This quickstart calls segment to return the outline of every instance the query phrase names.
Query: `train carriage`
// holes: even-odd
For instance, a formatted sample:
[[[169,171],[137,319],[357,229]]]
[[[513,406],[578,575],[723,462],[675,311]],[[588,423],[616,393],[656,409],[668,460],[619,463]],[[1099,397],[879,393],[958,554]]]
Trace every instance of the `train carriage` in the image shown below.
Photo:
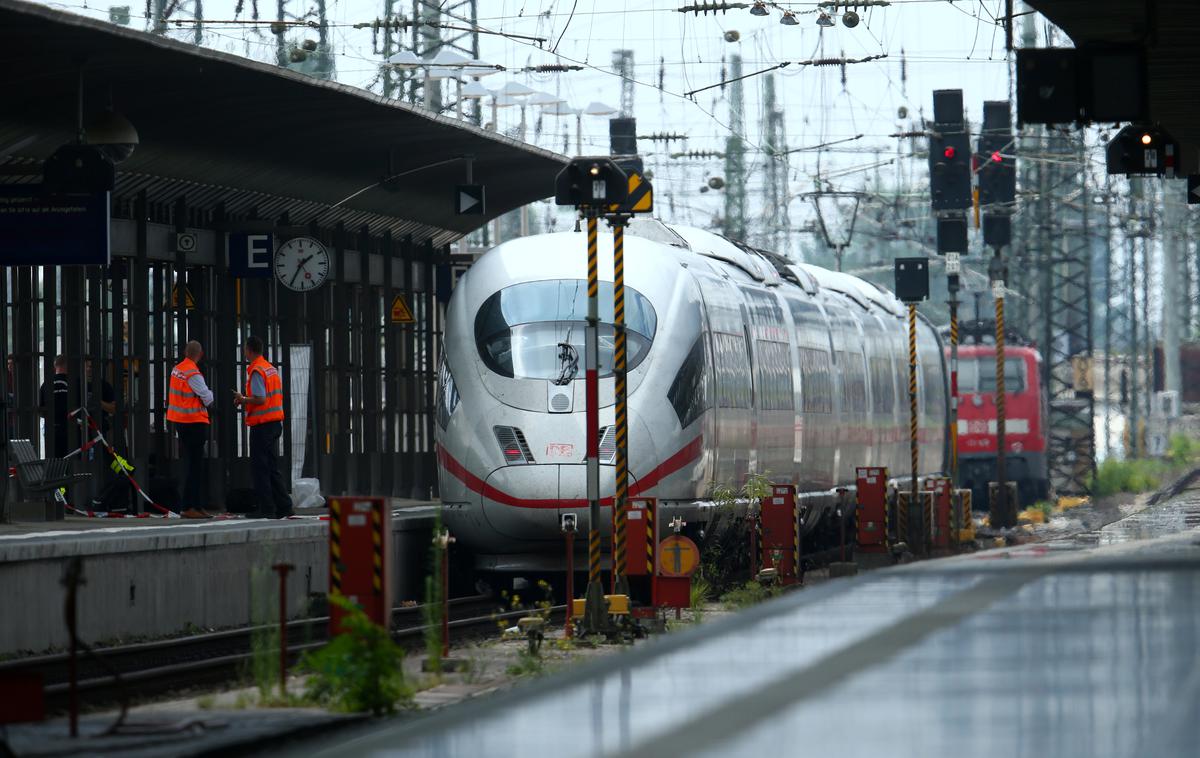
[[[893,296],[855,277],[787,262],[706,231],[645,220],[631,223],[625,241],[626,311],[629,348],[630,494],[656,496],[666,511],[707,499],[716,484],[739,484],[755,472],[815,493],[853,483],[855,465],[887,465],[898,471],[908,467],[907,349],[903,307]],[[586,306],[584,244],[580,233],[556,233],[517,239],[486,252],[460,280],[449,303],[437,414],[440,484],[446,522],[484,570],[518,572],[561,568],[560,515],[578,513],[580,529],[587,529],[583,352]],[[922,318],[920,329],[921,460],[927,473],[945,470],[946,373],[939,336]],[[614,492],[611,234],[601,234],[600,414],[601,493]],[[603,500],[606,530],[612,494]]]

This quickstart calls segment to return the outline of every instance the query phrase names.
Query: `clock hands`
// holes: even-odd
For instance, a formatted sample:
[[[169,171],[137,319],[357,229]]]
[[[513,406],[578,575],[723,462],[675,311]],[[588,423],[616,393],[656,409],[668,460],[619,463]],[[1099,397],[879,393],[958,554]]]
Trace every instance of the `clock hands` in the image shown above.
[[[291,280],[291,284],[294,285],[299,274],[303,271],[306,264],[315,257],[315,254],[310,254],[309,256],[300,260],[297,265],[296,271]]]

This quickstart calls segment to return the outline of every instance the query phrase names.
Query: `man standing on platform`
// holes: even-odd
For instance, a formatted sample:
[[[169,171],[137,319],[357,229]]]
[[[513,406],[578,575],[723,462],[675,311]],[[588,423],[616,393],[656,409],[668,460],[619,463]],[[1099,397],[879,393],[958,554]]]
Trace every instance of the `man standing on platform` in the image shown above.
[[[285,518],[292,515],[292,503],[278,466],[278,448],[282,433],[282,423],[284,418],[282,381],[277,370],[263,357],[264,348],[262,340],[255,336],[249,336],[244,343],[244,356],[248,362],[245,392],[235,392],[235,404],[244,408],[246,426],[250,428],[250,456],[254,486],[259,498],[259,511],[246,516],[253,518]]]
[[[208,518],[212,516],[204,509],[208,505],[206,479],[204,468],[204,448],[208,435],[210,421],[207,409],[213,402],[213,395],[197,365],[204,355],[200,342],[192,340],[185,347],[185,357],[171,370],[167,420],[172,423],[181,445],[186,473],[180,500],[181,515],[186,518]]]
[[[65,458],[68,452],[68,432],[70,387],[67,373],[68,363],[65,355],[57,355],[53,362],[55,374],[41,386],[39,393],[39,412],[46,422],[47,440],[44,454],[46,458]],[[53,439],[53,447],[51,447],[51,435]]]

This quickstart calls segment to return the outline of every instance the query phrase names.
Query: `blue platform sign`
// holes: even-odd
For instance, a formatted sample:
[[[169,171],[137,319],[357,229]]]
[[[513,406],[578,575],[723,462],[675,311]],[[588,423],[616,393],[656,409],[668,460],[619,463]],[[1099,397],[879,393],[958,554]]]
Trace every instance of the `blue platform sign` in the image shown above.
[[[268,232],[249,233],[243,232],[235,232],[228,235],[229,273],[236,278],[268,278],[272,276],[272,261],[275,249],[273,235]]]
[[[40,185],[1,185],[0,190],[0,265],[108,265],[110,261],[110,193],[75,195],[47,195],[42,192]]]

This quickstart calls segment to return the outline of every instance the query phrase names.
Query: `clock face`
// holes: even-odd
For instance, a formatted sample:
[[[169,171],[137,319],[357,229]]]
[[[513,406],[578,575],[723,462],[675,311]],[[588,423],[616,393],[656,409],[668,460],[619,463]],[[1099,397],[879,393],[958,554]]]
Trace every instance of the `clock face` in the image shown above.
[[[323,284],[328,276],[330,266],[329,253],[323,244],[315,239],[307,237],[297,237],[289,240],[280,245],[274,256],[274,268],[277,279],[286,287],[294,291],[303,292],[315,289]]]

